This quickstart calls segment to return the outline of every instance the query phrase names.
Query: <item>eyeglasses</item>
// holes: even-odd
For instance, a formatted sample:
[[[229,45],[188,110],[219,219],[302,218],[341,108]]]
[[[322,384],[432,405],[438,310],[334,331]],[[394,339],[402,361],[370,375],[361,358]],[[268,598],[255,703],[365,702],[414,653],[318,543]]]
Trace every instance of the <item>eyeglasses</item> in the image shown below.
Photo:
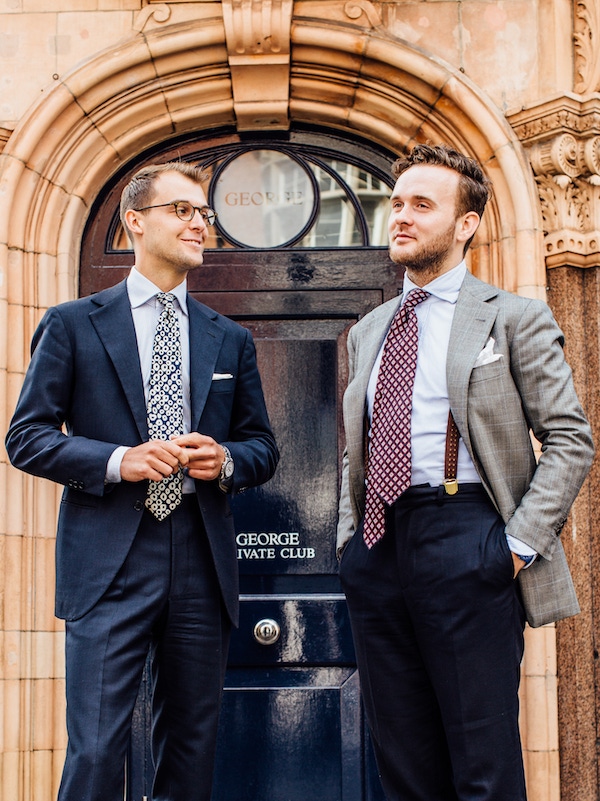
[[[205,223],[209,226],[214,225],[217,217],[217,213],[208,207],[199,207],[193,206],[189,201],[174,201],[167,203],[152,205],[132,210],[139,212],[154,208],[173,206],[176,214],[180,220],[188,222],[194,218],[196,212],[198,212]]]

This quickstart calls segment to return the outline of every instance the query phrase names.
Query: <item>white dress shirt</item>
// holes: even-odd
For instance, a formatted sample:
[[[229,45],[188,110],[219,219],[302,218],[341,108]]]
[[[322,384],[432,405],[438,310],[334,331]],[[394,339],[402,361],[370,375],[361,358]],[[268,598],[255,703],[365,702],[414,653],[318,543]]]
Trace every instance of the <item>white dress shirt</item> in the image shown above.
[[[147,404],[149,390],[153,343],[157,323],[164,306],[155,297],[161,290],[133,267],[127,279],[127,288],[135,330],[145,397]],[[183,406],[183,433],[189,433],[191,429],[189,332],[189,318],[187,306],[187,282],[185,278],[178,286],[170,291],[176,298],[174,306],[180,324],[182,360]],[[121,461],[128,446],[121,446],[112,453],[107,465],[106,478],[107,483],[117,483],[121,481],[120,471]],[[194,492],[193,480],[186,476],[184,480],[183,493]]]
[[[412,485],[429,484],[434,487],[442,484],[444,477],[445,448],[449,408],[446,374],[446,363],[452,323],[456,304],[466,271],[466,265],[463,260],[458,266],[436,278],[422,288],[431,295],[415,307],[418,324],[419,347],[414,387],[411,421],[411,458],[412,462],[411,481]],[[480,478],[461,437],[459,441],[457,476],[458,483],[480,483]],[[371,372],[367,393],[367,405],[369,420],[371,420],[375,390],[383,349],[383,342]],[[535,551],[515,538],[508,536],[507,540],[512,551],[524,556],[535,555]],[[418,288],[405,273],[403,285],[403,299],[413,289]]]

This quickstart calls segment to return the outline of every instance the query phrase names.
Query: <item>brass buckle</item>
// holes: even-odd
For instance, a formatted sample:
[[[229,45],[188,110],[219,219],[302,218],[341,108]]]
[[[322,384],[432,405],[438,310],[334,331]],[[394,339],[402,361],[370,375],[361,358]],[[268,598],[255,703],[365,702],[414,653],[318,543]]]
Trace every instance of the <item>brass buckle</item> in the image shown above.
[[[456,478],[452,479],[444,479],[443,482],[445,493],[449,495],[453,495],[457,493],[459,488],[458,482]]]

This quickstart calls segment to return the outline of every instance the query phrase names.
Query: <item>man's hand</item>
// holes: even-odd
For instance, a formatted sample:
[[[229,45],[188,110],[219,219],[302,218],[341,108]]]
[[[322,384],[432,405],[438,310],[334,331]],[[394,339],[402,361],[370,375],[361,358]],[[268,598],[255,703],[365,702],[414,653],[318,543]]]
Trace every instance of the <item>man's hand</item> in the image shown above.
[[[185,450],[187,457],[187,467],[188,475],[192,478],[206,481],[215,480],[219,475],[226,455],[220,444],[210,437],[196,432],[174,437],[171,442]]]
[[[188,450],[172,441],[151,440],[142,444],[128,449],[125,453],[122,460],[120,470],[122,480],[136,482],[146,479],[159,481],[175,472],[181,467],[186,467],[188,463]]]
[[[511,552],[512,557],[513,561],[514,571],[513,578],[516,578],[519,572],[523,569],[526,564],[527,563],[518,556],[518,555],[513,552]]]

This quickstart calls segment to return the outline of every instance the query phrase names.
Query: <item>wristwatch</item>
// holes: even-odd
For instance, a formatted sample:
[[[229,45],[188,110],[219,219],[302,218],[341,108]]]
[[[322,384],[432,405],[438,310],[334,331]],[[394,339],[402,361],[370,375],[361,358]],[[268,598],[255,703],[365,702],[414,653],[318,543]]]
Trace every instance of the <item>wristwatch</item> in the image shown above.
[[[222,445],[223,450],[225,454],[225,458],[222,465],[218,479],[220,489],[224,492],[228,492],[231,487],[234,470],[234,461],[228,448]]]

